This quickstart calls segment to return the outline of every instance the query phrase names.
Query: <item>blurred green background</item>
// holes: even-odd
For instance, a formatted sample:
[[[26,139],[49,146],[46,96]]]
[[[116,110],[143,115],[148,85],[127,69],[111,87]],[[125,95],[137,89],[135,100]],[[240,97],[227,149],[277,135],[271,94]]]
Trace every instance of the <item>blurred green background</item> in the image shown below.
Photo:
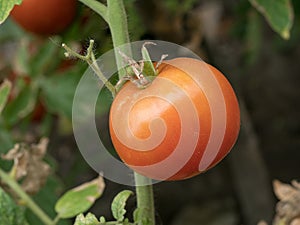
[[[265,17],[254,8],[248,0],[216,0],[212,1],[198,0],[170,0],[160,1],[124,0],[128,16],[129,30],[131,41],[149,39],[155,39],[173,42],[189,48],[207,62],[219,68],[226,76],[235,89],[239,99],[242,117],[240,137],[232,152],[217,166],[206,173],[185,181],[159,183],[154,186],[157,216],[161,224],[174,225],[191,224],[220,225],[257,224],[259,220],[271,221],[275,213],[276,200],[272,188],[272,180],[277,179],[286,182],[299,178],[300,164],[300,92],[299,88],[300,80],[300,1],[292,0],[294,15],[290,37],[287,41],[271,28]],[[0,154],[4,154],[17,142],[35,143],[43,136],[49,137],[50,142],[46,159],[50,164],[53,171],[46,184],[33,198],[50,214],[54,213],[53,205],[62,192],[96,176],[95,172],[88,166],[80,154],[73,137],[71,120],[73,95],[77,84],[87,66],[84,62],[74,59],[65,59],[64,51],[60,46],[62,41],[81,53],[85,51],[90,39],[94,39],[96,44],[94,52],[99,56],[112,48],[112,43],[108,26],[100,17],[82,4],[78,3],[76,18],[66,30],[59,35],[48,37],[40,37],[25,31],[9,18],[0,27],[0,80],[9,79],[13,85],[9,101],[0,118]],[[110,202],[115,194],[126,187],[107,181],[107,186],[103,196],[90,211],[110,218]],[[108,108],[99,113],[99,128],[107,132],[107,118],[111,98],[106,96],[101,100]],[[32,225],[41,223],[27,211],[28,220]],[[0,166],[4,169],[10,168],[11,163],[0,159]],[[279,19],[281,10],[273,12],[272,16]],[[133,202],[130,202],[128,211],[132,210]],[[104,134],[104,138],[109,139],[108,135]],[[60,224],[71,224],[67,221]]]

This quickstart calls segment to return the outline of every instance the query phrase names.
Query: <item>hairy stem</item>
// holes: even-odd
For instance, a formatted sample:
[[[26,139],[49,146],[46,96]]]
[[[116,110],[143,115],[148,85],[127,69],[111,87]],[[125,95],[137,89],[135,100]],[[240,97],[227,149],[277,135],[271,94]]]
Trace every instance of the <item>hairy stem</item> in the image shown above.
[[[92,9],[97,13],[107,22],[108,22],[107,13],[107,7],[102,3],[98,1],[94,0],[78,0],[87,6]]]
[[[16,194],[23,200],[28,208],[31,209],[34,214],[46,225],[53,225],[56,223],[55,222],[51,220],[45,212],[32,200],[30,196],[29,196],[25,193],[17,182],[5,172],[1,169],[0,170],[0,177],[2,181],[3,182],[7,184],[14,192]]]
[[[63,42],[62,46],[66,51],[65,55],[68,57],[71,56],[78,58],[86,62],[91,67],[98,77],[104,84],[106,87],[111,93],[113,97],[115,97],[116,91],[116,89],[112,84],[103,74],[101,70],[98,65],[93,52],[92,49],[93,51],[94,40],[90,40],[90,44],[87,50],[87,54],[85,55],[83,55],[79,54],[70,48],[65,44]]]
[[[151,185],[144,185],[142,184],[149,183],[150,179],[150,178],[145,177],[137,173],[134,174],[136,184],[137,206],[139,210],[139,217],[142,218],[142,221],[139,221],[139,225],[155,225],[155,210],[154,205],[153,186]]]
[[[127,18],[124,6],[123,0],[107,0],[108,14],[108,23],[110,28],[113,44],[115,51],[116,62],[119,70],[119,79],[120,79],[126,75],[125,71],[122,67],[122,62],[123,60],[118,51],[116,51],[120,46],[126,44],[130,42],[128,31]],[[128,49],[122,49],[122,51],[126,53],[130,58],[131,54],[131,49],[127,48]]]
[[[108,8],[108,20],[114,46],[117,65],[119,69],[119,79],[121,80],[125,73],[121,70],[122,66],[122,58],[118,51],[117,52],[117,47],[124,44],[129,43],[129,39],[126,13],[124,7],[123,0],[107,0]],[[144,220],[139,221],[139,225],[155,225],[155,216],[153,192],[153,188],[152,185],[144,185],[145,183],[149,183],[149,179],[139,174],[135,173],[136,192],[137,200],[137,208],[138,206],[140,216]],[[127,56],[131,57],[131,53],[130,49],[125,49]]]
[[[115,50],[115,54],[117,66],[119,70],[119,80],[123,80],[122,79],[126,73],[122,66],[122,58],[118,51],[120,46],[127,44],[130,40],[129,38],[127,22],[127,18],[124,6],[123,0],[107,0],[107,7],[101,3],[94,0],[79,0],[97,12],[108,24],[110,28],[113,44]],[[136,192],[137,198],[137,205],[139,213],[139,218],[143,218],[138,222],[138,225],[155,225],[155,213],[154,206],[153,189],[152,185],[144,185],[149,184],[150,179],[143,176],[139,174],[135,173]],[[131,57],[131,50],[129,45],[127,49],[122,48],[122,51],[126,53],[127,56]],[[86,60],[86,58],[82,58],[80,55],[76,57]],[[97,70],[97,67],[92,69]],[[90,65],[92,64],[87,61]],[[67,48],[66,50],[70,52]]]

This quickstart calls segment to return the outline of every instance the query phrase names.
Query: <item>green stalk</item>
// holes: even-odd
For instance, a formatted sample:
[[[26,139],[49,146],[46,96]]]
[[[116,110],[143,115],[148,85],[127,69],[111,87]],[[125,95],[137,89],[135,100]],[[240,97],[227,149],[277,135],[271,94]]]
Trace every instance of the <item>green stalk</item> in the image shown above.
[[[153,186],[150,184],[151,185],[146,185],[138,186],[141,184],[149,183],[151,182],[148,182],[152,180],[148,178],[141,175],[137,173],[134,173],[135,181],[136,185],[137,205],[139,216],[140,219],[141,217],[141,221],[139,221],[139,225],[155,225],[155,212],[153,190]]]
[[[85,55],[81,55],[73,50],[65,44],[63,42],[62,46],[66,51],[65,55],[67,56],[71,56],[76,57],[88,63],[89,66],[91,67],[98,77],[104,84],[111,93],[114,98],[116,94],[116,90],[115,88],[103,74],[98,66],[95,56],[93,52],[94,40],[90,40],[90,42],[89,46],[87,50],[87,54]]]
[[[46,225],[53,225],[56,223],[55,222],[51,220],[45,212],[28,196],[22,189],[18,183],[5,172],[1,169],[0,170],[0,177],[2,181],[3,182],[7,184],[14,192],[16,194],[25,202],[26,206],[32,210],[36,216],[38,216],[41,221]]]
[[[127,17],[124,5],[123,0],[107,0],[107,7],[101,3],[95,0],[78,0],[80,1],[94,10],[107,22],[110,28],[113,44],[115,50],[120,46],[126,44],[130,42],[128,31],[127,21]],[[134,176],[136,185],[137,205],[139,217],[138,225],[155,225],[155,214],[153,193],[153,189],[152,185],[143,185],[146,183],[150,183],[150,179],[139,174],[135,173]],[[119,70],[119,79],[120,81],[125,74],[125,70],[122,67],[122,58],[118,51],[115,51],[116,63]],[[131,57],[131,49],[129,48],[127,49],[121,49],[127,56]]]
[[[124,44],[129,43],[130,39],[129,40],[128,30],[127,19],[125,9],[123,2],[123,0],[107,0],[108,16],[109,25],[113,42],[113,44],[115,48],[119,46]]]
[[[127,18],[124,6],[123,0],[107,0],[108,8],[108,19],[114,47],[115,49],[119,46],[130,42],[129,38],[127,22]],[[139,218],[143,219],[137,224],[142,225],[155,225],[155,216],[153,192],[153,188],[152,185],[143,185],[146,183],[150,183],[148,178],[134,172],[136,187],[137,205],[139,212]],[[118,68],[121,68],[122,64],[122,59],[119,53],[115,51],[115,54]],[[126,49],[126,53],[130,58],[131,54],[130,49]],[[123,77],[124,73],[121,71],[119,74],[119,80]]]
[[[120,46],[129,43],[130,41],[128,32],[127,17],[124,5],[123,0],[107,0],[108,16],[108,23],[110,28],[113,44],[115,50]],[[122,68],[122,62],[123,60],[119,53],[120,52],[115,51],[115,54],[117,66],[119,70],[119,81],[125,74],[125,70],[120,68]],[[131,50],[129,49],[122,49],[123,52],[126,52],[127,56],[131,57]]]
[[[102,3],[98,1],[94,0],[78,0],[90,8],[98,14],[108,23],[107,11],[107,7]]]

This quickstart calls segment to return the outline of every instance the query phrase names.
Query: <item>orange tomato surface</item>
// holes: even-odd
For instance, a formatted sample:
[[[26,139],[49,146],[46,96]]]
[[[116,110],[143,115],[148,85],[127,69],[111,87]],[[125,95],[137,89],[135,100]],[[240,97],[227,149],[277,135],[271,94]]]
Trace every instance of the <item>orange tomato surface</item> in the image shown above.
[[[159,73],[150,86],[144,89],[138,89],[132,82],[127,82],[121,89],[112,103],[110,114],[110,133],[113,144],[117,152],[124,163],[137,172],[148,177],[158,180],[179,180],[192,177],[209,169],[223,159],[233,146],[238,136],[240,125],[240,113],[237,98],[230,84],[221,72],[212,66],[200,60],[189,58],[177,58],[163,62],[158,69]]]
[[[76,0],[24,0],[20,5],[16,5],[11,12],[12,19],[26,30],[33,33],[40,35],[50,35],[57,34],[61,32],[71,23],[75,16],[76,12]]]

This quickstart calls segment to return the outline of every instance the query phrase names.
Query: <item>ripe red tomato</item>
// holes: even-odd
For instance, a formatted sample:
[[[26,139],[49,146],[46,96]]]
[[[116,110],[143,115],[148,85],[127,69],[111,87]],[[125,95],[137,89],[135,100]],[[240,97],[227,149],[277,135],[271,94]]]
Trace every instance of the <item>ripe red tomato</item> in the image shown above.
[[[110,114],[110,132],[113,144],[121,159],[131,168],[141,174],[157,180],[179,180],[189,178],[205,171],[216,165],[230,151],[238,136],[240,124],[240,113],[237,99],[231,86],[222,73],[212,66],[202,61],[189,58],[177,58],[163,62],[158,69],[159,73],[150,86],[144,89],[138,89],[133,83],[127,82],[118,93],[112,104]]]
[[[22,27],[26,30],[33,33],[40,35],[51,35],[60,33],[62,31],[71,23],[75,16],[76,10],[76,0],[24,0],[20,5],[16,5],[13,9],[11,13],[12,18]]]

